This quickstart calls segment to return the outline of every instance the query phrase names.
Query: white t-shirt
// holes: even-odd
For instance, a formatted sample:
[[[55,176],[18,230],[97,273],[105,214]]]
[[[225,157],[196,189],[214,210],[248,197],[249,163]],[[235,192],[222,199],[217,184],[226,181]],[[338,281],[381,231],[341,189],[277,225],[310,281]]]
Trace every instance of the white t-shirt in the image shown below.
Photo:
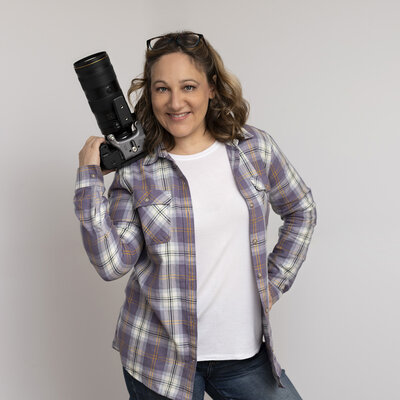
[[[215,360],[242,359],[252,357],[259,350],[262,340],[261,304],[251,263],[249,236],[249,214],[246,203],[239,191],[233,176],[225,145],[216,141],[213,145],[199,153],[188,155],[180,155],[170,154],[188,181],[193,206],[195,233],[197,284],[197,303],[198,337],[197,361]]]

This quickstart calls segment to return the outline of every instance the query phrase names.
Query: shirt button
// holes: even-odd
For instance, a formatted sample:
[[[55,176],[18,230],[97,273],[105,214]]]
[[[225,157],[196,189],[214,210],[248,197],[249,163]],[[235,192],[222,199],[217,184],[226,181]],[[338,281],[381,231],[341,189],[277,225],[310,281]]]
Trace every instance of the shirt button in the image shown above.
[[[257,240],[255,239],[253,239],[252,242],[253,245],[256,245],[257,244]]]
[[[149,200],[149,198],[147,197],[143,200],[146,202],[150,201]]]
[[[254,204],[251,202],[250,201],[249,207],[252,208],[254,207]]]
[[[262,278],[262,273],[258,273],[258,278]]]
[[[91,178],[95,178],[97,176],[95,174],[91,174]]]

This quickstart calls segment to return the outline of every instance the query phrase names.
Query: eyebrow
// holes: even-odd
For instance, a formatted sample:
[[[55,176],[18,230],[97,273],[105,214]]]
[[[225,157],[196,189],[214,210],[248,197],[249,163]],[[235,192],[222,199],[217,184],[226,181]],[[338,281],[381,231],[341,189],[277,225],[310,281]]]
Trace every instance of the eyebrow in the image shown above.
[[[180,80],[179,83],[194,82],[197,84],[199,84],[199,82],[194,79],[182,79],[184,80]],[[161,83],[167,85],[169,84],[165,81],[163,80],[157,80],[152,83],[154,85],[158,83]]]

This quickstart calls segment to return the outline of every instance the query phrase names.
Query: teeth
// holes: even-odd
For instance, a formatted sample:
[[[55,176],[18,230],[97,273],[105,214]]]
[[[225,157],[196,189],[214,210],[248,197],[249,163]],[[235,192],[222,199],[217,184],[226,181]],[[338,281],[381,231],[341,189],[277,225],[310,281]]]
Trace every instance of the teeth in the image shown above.
[[[176,114],[171,114],[171,116],[179,118],[180,117],[182,117],[186,115],[188,113],[184,112],[186,113]]]

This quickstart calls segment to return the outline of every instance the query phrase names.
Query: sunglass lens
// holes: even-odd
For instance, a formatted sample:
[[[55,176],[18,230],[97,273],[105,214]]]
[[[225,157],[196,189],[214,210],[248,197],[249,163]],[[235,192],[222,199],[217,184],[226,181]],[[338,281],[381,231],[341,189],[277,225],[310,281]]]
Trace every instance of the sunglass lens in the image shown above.
[[[161,49],[165,47],[172,39],[168,37],[157,37],[152,39],[151,39],[149,43],[149,48],[152,49],[156,50],[157,49]]]

